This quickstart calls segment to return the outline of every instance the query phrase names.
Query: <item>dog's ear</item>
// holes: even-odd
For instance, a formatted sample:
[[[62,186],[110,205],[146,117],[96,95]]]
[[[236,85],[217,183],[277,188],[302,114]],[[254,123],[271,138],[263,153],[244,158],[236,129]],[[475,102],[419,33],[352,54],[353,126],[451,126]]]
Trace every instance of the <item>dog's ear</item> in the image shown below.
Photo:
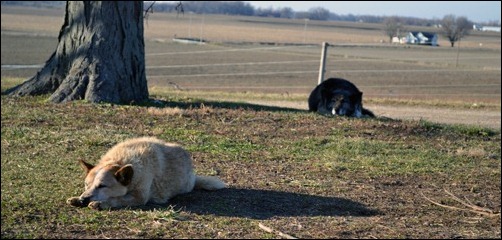
[[[134,172],[131,164],[127,164],[116,171],[114,175],[118,182],[119,181],[122,185],[127,186],[131,182],[133,175]]]
[[[80,159],[79,161],[82,167],[86,173],[86,174],[90,171],[91,171],[92,168],[94,168],[94,165],[88,163],[83,160]]]

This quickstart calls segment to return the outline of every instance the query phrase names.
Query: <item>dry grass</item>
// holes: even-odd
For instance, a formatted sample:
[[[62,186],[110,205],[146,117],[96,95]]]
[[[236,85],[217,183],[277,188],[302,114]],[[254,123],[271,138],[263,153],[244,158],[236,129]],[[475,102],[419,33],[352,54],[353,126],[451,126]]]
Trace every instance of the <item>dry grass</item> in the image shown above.
[[[468,148],[470,149],[461,148],[457,149],[456,152],[457,155],[473,157],[478,158],[483,157],[487,155],[487,152],[482,148],[477,147],[475,148]]]
[[[148,113],[157,116],[168,116],[166,117],[173,116],[180,116],[184,114],[185,110],[181,109],[177,107],[171,108],[160,108],[150,107],[152,108],[148,108],[147,111]]]
[[[64,9],[40,9],[38,8],[34,9],[27,7],[20,7],[2,6],[1,21],[1,25],[2,31],[27,32],[31,33],[57,36],[64,20]]]
[[[43,97],[8,98],[2,95],[1,110],[2,238],[274,238],[282,236],[308,238],[500,238],[500,218],[473,211],[462,211],[433,204],[417,192],[444,206],[466,208],[443,192],[443,187],[463,199],[467,199],[480,209],[488,209],[496,215],[500,210],[500,131],[478,128],[440,125],[422,121],[403,121],[388,119],[364,119],[330,118],[305,112],[249,104],[200,101],[192,98],[164,96],[165,100],[155,98],[146,106],[97,105],[78,102],[59,104],[46,103]],[[65,199],[81,193],[83,186],[82,171],[76,161],[83,158],[92,162],[116,143],[128,138],[145,135],[155,136],[168,141],[180,143],[192,153],[197,172],[201,174],[216,174],[229,184],[229,188],[214,192],[196,191],[175,197],[167,204],[107,211],[74,208],[65,204]]]

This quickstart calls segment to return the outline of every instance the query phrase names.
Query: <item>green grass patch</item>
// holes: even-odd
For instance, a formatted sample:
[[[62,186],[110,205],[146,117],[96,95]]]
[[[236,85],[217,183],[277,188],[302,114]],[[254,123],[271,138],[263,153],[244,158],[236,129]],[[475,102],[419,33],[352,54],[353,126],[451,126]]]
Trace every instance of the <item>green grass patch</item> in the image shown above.
[[[483,128],[434,124],[423,121],[401,121],[385,119],[370,119],[330,118],[311,113],[278,108],[265,108],[238,102],[205,102],[201,99],[183,96],[165,96],[163,101],[154,101],[148,106],[131,106],[77,102],[61,104],[46,103],[43,97],[10,98],[2,95],[1,122],[1,176],[2,238],[77,238],[96,237],[177,238],[217,237],[242,238],[268,238],[276,235],[263,232],[256,225],[264,220],[266,225],[289,232],[298,237],[324,237],[345,236],[330,226],[339,226],[347,216],[367,216],[353,222],[349,236],[362,237],[357,231],[371,231],[375,226],[370,212],[365,205],[385,213],[386,221],[395,221],[401,211],[414,216],[423,206],[381,201],[382,196],[374,188],[396,183],[395,194],[401,194],[400,184],[407,179],[413,183],[408,186],[437,184],[443,185],[445,181],[460,181],[459,185],[477,192],[490,192],[496,188],[500,194],[500,132]],[[66,205],[65,200],[72,196],[78,196],[83,190],[83,172],[77,162],[80,158],[94,163],[113,145],[128,138],[146,135],[179,143],[193,154],[197,172],[212,175],[218,175],[230,185],[230,189],[214,192],[201,191],[174,198],[173,205],[153,206],[107,211],[76,208]],[[398,229],[380,236],[410,236]],[[488,231],[499,225],[486,223],[477,231]],[[409,202],[423,201],[406,194]],[[438,217],[450,218],[448,213],[443,211]],[[495,233],[478,236],[497,237]],[[414,230],[423,230],[420,223]],[[397,206],[397,210],[384,207]],[[496,205],[500,198],[491,201]]]

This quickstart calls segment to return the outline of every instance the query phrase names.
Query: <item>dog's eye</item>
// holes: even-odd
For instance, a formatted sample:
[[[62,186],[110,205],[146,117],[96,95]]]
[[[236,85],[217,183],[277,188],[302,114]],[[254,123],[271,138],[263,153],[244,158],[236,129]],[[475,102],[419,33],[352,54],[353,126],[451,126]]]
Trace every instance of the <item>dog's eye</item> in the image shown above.
[[[100,186],[99,184],[97,188],[105,188],[106,186],[102,184],[100,184]]]

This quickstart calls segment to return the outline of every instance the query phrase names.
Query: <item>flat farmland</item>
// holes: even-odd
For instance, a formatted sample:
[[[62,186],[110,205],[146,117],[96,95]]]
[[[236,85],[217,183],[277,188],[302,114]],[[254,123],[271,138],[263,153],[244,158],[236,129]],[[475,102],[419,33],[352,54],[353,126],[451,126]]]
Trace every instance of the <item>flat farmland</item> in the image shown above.
[[[247,94],[277,94],[297,101],[292,105],[305,109],[305,101],[312,88],[317,85],[322,42],[329,42],[327,56],[325,77],[342,77],[354,82],[364,93],[364,101],[374,108],[379,108],[382,102],[426,102],[426,107],[447,103],[464,106],[487,106],[500,112],[501,98],[501,70],[500,33],[473,32],[460,42],[460,48],[451,48],[444,38],[440,37],[440,47],[397,45],[386,43],[387,38],[383,35],[379,24],[311,21],[231,16],[161,13],[150,14],[145,24],[146,67],[149,87],[153,94],[178,89],[185,90],[179,94],[205,96],[214,91],[217,99],[222,93]],[[2,77],[28,78],[34,75],[53,51],[57,43],[57,36],[65,12],[61,9],[39,9],[2,7]],[[174,41],[173,37],[182,38],[202,38],[207,44],[187,44]],[[438,31],[433,28],[417,28],[412,30]],[[250,97],[250,100],[264,102],[262,97]]]
[[[379,24],[349,23],[308,21],[305,31],[305,20],[295,20],[260,18],[167,13],[155,13],[150,16],[145,24],[147,73],[150,87],[172,86],[172,82],[183,89],[222,91],[245,91],[308,94],[317,83],[322,42],[329,42],[325,77],[343,77],[352,81],[370,98],[444,99],[445,97],[454,101],[466,100],[475,102],[500,103],[500,34],[476,33],[462,41],[460,49],[448,47],[447,41],[440,41],[441,47],[391,45],[380,41],[387,38],[381,33]],[[63,17],[63,10],[46,9],[40,10],[21,8],[2,9],[2,65],[41,65],[50,55],[57,43],[56,37]],[[26,69],[2,69],[2,76],[27,78],[39,70],[35,67]],[[211,43],[201,45],[172,42],[174,36],[179,37],[203,38]]]
[[[477,58],[484,59],[469,65],[459,63],[459,67],[455,67],[455,61],[446,59],[444,53],[443,58],[427,58],[427,52],[422,49],[390,47],[340,47],[329,47],[325,77],[342,77],[350,80],[360,87],[367,97],[374,98],[442,99],[446,96],[452,100],[469,100],[496,103],[500,103],[500,71],[495,70],[497,60],[500,64],[500,56],[475,52],[464,53],[473,59]],[[186,54],[187,50],[180,50],[178,55],[174,49],[182,49],[186,47],[179,44],[163,45],[172,50],[165,55],[159,54],[162,44],[152,43],[160,49],[155,53],[147,54],[147,67],[151,86],[172,82],[186,89],[259,91],[308,94],[317,83],[320,55],[320,46],[308,46],[304,47],[292,46],[263,47],[259,46],[251,47],[191,46],[192,54]],[[362,48],[375,56],[367,56],[355,55],[362,52]],[[400,57],[403,51],[414,57],[405,59]],[[377,55],[386,57],[379,59]],[[356,54],[349,55],[352,51]]]

